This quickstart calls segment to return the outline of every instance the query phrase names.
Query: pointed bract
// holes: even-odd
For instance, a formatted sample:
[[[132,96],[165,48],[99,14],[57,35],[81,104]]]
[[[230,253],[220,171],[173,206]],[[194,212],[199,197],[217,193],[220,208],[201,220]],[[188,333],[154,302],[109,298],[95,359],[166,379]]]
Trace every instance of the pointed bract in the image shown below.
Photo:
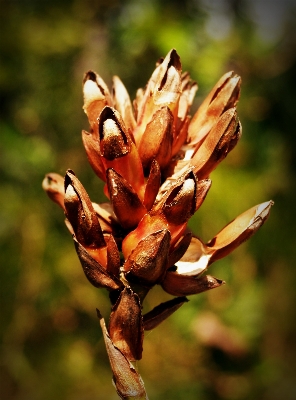
[[[168,271],[162,284],[163,289],[168,293],[175,296],[187,296],[201,293],[208,290],[216,288],[224,284],[225,282],[209,275],[204,275],[200,277],[191,276],[178,274],[177,272]]]
[[[142,359],[142,349],[144,331],[141,310],[141,306],[139,298],[130,288],[126,287],[121,293],[116,303],[113,307],[110,317],[109,326],[109,332],[111,339],[114,344],[124,355],[129,361],[134,361]]]
[[[97,120],[103,108],[107,105],[111,105],[111,99],[109,91],[107,86],[103,80],[99,75],[92,71],[88,71],[84,77],[83,84],[84,104],[83,108],[88,117],[91,128],[95,133],[97,130]]]
[[[100,148],[103,163],[105,170],[112,168],[125,179],[134,189],[142,200],[144,196],[144,186],[145,186],[143,170],[141,160],[137,149],[119,113],[113,108],[109,107],[105,107],[100,115],[99,124]]]
[[[210,174],[235,146],[241,136],[241,126],[237,118],[236,110],[233,108],[224,113],[218,120],[217,124],[212,129],[197,152],[192,158],[190,162],[194,167],[194,171],[198,179],[208,178]]]
[[[72,171],[68,170],[65,177],[65,196],[64,200],[66,212],[66,215],[72,226],[77,239],[83,246],[95,250],[106,246],[101,228],[98,219],[88,195],[81,183]]]
[[[56,173],[47,173],[42,183],[42,187],[45,191],[51,200],[55,202],[57,204],[63,209],[65,208],[64,203],[64,178],[60,175]]]
[[[164,229],[164,230],[157,231],[141,240],[125,262],[123,269],[127,277],[133,281],[140,282],[150,285],[157,283],[162,277],[168,266],[168,256],[170,245],[170,235],[169,231]]]
[[[110,291],[121,289],[123,286],[122,282],[115,276],[109,272],[93,258],[81,244],[74,238],[74,242],[76,251],[78,256],[84,272],[87,278],[94,287],[101,288],[105,288]]]
[[[97,175],[98,177],[104,181],[106,181],[105,170],[105,169],[101,155],[100,149],[100,145],[98,135],[95,135],[83,130],[82,133],[82,138],[83,142],[89,162],[94,171]]]
[[[131,229],[135,228],[147,211],[146,209],[140,200],[137,194],[124,178],[117,173],[114,169],[108,169],[107,174],[107,179],[108,189],[113,208],[116,215],[121,225],[126,229]]]
[[[153,160],[151,164],[149,176],[147,180],[145,191],[144,200],[144,205],[148,211],[151,209],[154,203],[161,184],[161,174],[160,167],[157,161]]]
[[[160,304],[150,311],[143,316],[144,328],[146,330],[151,330],[155,328],[162,322],[166,319],[176,311],[186,302],[189,300],[185,297],[177,297],[173,299]]]
[[[122,117],[125,122],[126,127],[132,132],[136,125],[136,123],[133,112],[132,106],[129,95],[125,87],[122,82],[118,76],[113,76],[113,100],[115,109],[120,113]]]
[[[148,124],[142,136],[139,146],[139,153],[144,169],[149,169],[153,160],[156,160],[162,169],[166,167],[171,158],[171,154],[173,137],[172,133],[173,125],[173,115],[168,107],[163,107],[154,113],[151,121]]]
[[[226,256],[241,244],[248,239],[262,226],[269,216],[273,201],[269,201],[253,207],[236,218],[220,231],[211,241],[207,243],[208,253],[210,253],[210,264],[217,260]]]
[[[105,322],[100,313],[97,309],[97,314],[99,319],[109,359],[111,367],[113,374],[113,380],[116,387],[117,392],[120,398],[124,400],[148,400],[145,389],[144,384],[141,377],[137,372],[134,367],[131,363],[123,354],[113,343],[110,337],[106,327]]]
[[[238,101],[240,93],[240,88],[241,80],[239,76],[230,71],[222,76],[215,86],[201,105],[196,113],[193,117],[189,126],[189,139],[192,145],[198,146],[203,140],[217,122],[220,116],[229,109],[235,107]]]

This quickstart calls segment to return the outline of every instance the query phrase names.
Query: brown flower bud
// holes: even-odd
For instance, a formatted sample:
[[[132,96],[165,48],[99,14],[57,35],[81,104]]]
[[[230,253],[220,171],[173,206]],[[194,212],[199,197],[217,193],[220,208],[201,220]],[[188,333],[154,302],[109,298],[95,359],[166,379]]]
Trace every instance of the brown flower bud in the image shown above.
[[[140,200],[137,194],[124,178],[111,168],[107,170],[107,179],[108,189],[113,207],[115,213],[121,225],[126,229],[131,229],[135,228],[141,219],[147,211]]]
[[[110,291],[121,289],[123,286],[122,282],[114,275],[106,270],[99,262],[95,260],[83,246],[74,238],[74,242],[75,248],[81,264],[84,272],[87,278],[92,285],[98,288],[105,288]]]
[[[168,106],[173,113],[177,107],[178,102],[181,92],[181,66],[180,59],[176,51],[174,49],[169,52],[165,58],[157,67],[153,73],[148,83],[144,94],[138,95],[137,100],[137,127],[135,128],[134,135],[136,144],[138,145],[146,128],[147,124],[151,121],[153,114],[160,108],[164,106]]]
[[[112,161],[117,158],[122,157],[130,152],[130,146],[123,121],[119,113],[114,109],[110,107],[105,107],[102,111],[100,115],[99,122],[99,129],[100,145],[101,155],[109,161]]]
[[[142,349],[144,331],[141,310],[141,305],[137,294],[134,293],[129,287],[125,287],[116,303],[113,307],[110,317],[109,328],[109,333],[113,343],[125,356],[130,361],[140,360],[142,356],[143,347]]]
[[[87,250],[91,252],[92,257],[99,261],[104,267],[106,264],[106,252],[105,247],[106,245],[100,225],[92,204],[84,188],[73,172],[74,171],[68,170],[65,179],[65,203],[66,215],[74,230],[77,241],[83,245]]]
[[[126,260],[131,253],[137,246],[139,242],[147,236],[152,234],[160,230],[168,229],[168,224],[164,215],[162,214],[150,215],[152,214],[146,213],[139,223],[136,229],[129,233],[124,239],[122,243],[122,251]]]
[[[88,71],[85,75],[83,80],[83,84],[84,104],[83,108],[87,115],[89,120],[90,125],[93,131],[97,131],[97,120],[103,108],[107,105],[111,105],[111,99],[109,91],[107,86],[103,80],[99,75],[92,71]]]
[[[144,200],[144,204],[147,210],[149,211],[152,207],[156,198],[161,182],[161,174],[160,167],[157,161],[153,160],[151,164],[150,171],[147,181],[145,191]]]
[[[186,223],[193,214],[195,210],[196,198],[196,180],[193,178],[189,178],[184,181],[181,187],[175,188],[179,191],[176,193],[172,192],[168,198],[163,208],[163,212],[167,219],[170,224],[178,225]]]
[[[45,177],[42,183],[42,187],[45,191],[51,200],[58,204],[63,210],[64,208],[64,178],[60,175],[56,173],[50,173],[45,175]]]
[[[190,170],[187,171],[174,181],[171,181],[167,191],[166,190],[163,194],[159,192],[159,200],[153,208],[151,212],[156,213],[163,212],[169,224],[176,225],[180,225],[186,223],[193,214],[196,207],[196,198],[197,184],[195,176]]]
[[[165,229],[154,232],[147,236],[139,242],[126,261],[123,268],[124,271],[129,280],[142,283],[148,285],[157,283],[162,277],[168,266],[168,257],[170,245],[170,232]]]
[[[189,275],[178,274],[177,272],[168,271],[162,284],[163,289],[168,293],[175,296],[187,296],[200,293],[208,290],[216,288],[224,284],[225,282],[209,275],[205,275],[200,277]]]
[[[139,156],[138,151],[125,126],[119,113],[114,109],[110,107],[105,107],[100,115],[99,124],[100,145],[102,160],[106,170],[111,167],[126,180],[138,194],[141,201],[144,197],[144,191],[145,187],[143,170],[141,160]]]
[[[162,322],[166,319],[176,311],[186,302],[189,300],[185,297],[176,297],[157,306],[143,316],[144,330],[151,330],[155,328]]]
[[[194,167],[194,171],[199,180],[202,179],[207,178],[209,175],[234,147],[241,136],[241,126],[237,118],[236,110],[233,108],[224,113],[219,119],[217,123],[209,133],[196,153],[193,157],[190,162]]]
[[[173,122],[173,116],[168,107],[162,107],[161,109],[157,110],[148,124],[142,136],[139,146],[139,153],[144,169],[149,169],[152,162],[155,159],[163,170],[171,159],[171,154],[173,135],[172,136]]]
[[[106,327],[105,322],[100,313],[97,309],[98,318],[100,319],[100,323],[109,359],[111,367],[113,374],[113,381],[117,392],[121,399],[148,400],[145,390],[144,384],[140,376],[135,369],[131,363],[123,354],[113,343],[109,335]]]
[[[91,166],[98,177],[104,181],[106,181],[105,168],[102,159],[100,151],[100,144],[98,135],[92,134],[88,132],[83,130],[82,133],[82,138],[83,144],[85,148],[88,160]]]
[[[175,49],[172,49],[168,54],[152,75],[151,79],[152,87],[153,95],[152,93],[153,100],[156,105],[167,105],[173,110],[178,102],[181,91],[181,65],[180,58]]]
[[[113,76],[113,101],[115,109],[120,113],[122,117],[125,122],[126,127],[132,132],[136,125],[136,122],[134,117],[131,103],[129,95],[125,87],[122,82],[118,76]]]
[[[181,94],[179,99],[176,129],[178,132],[182,125],[189,111],[194,99],[198,87],[196,82],[192,81],[188,72],[184,72],[181,76]]]
[[[112,234],[110,234],[107,243],[107,265],[106,267],[107,271],[111,273],[118,278],[120,277],[120,254],[115,240]]]
[[[239,98],[241,80],[239,76],[230,71],[222,76],[204,101],[201,105],[196,113],[193,117],[189,127],[189,138],[192,145],[198,146],[213,127],[215,125],[222,114],[229,109],[235,107]]]
[[[202,179],[204,180],[199,180],[198,183],[196,197],[196,206],[195,211],[197,211],[200,207],[205,199],[208,192],[211,186],[212,182],[210,179]]]

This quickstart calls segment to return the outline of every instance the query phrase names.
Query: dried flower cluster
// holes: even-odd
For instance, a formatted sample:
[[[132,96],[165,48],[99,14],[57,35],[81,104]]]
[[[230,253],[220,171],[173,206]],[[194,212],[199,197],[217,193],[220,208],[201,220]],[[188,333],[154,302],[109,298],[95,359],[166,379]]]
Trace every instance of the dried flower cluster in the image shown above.
[[[142,379],[130,362],[141,359],[144,331],[153,329],[186,302],[188,296],[221,286],[225,282],[204,273],[213,262],[227,255],[258,230],[268,217],[272,201],[258,205],[248,210],[231,222],[206,244],[192,234],[187,227],[187,222],[202,204],[211,186],[210,174],[235,146],[241,135],[241,126],[237,116],[236,107],[240,91],[240,77],[231,72],[227,73],[220,79],[192,118],[188,114],[198,86],[186,72],[182,74],[180,59],[176,51],[172,49],[165,58],[159,61],[145,89],[139,89],[132,106],[128,93],[118,77],[114,77],[112,95],[100,76],[91,71],[86,73],[83,84],[84,108],[90,122],[90,132],[83,131],[82,136],[88,159],[97,176],[105,182],[104,192],[110,201],[103,204],[92,203],[86,191],[72,170],[67,171],[65,178],[53,173],[48,174],[43,182],[43,186],[50,198],[62,207],[66,216],[66,224],[73,237],[76,250],[86,277],[96,287],[109,290],[112,307],[108,329],[98,311],[117,392],[122,399],[147,399]],[[149,290],[158,283],[167,292],[175,297],[162,304],[142,316],[142,303]]]

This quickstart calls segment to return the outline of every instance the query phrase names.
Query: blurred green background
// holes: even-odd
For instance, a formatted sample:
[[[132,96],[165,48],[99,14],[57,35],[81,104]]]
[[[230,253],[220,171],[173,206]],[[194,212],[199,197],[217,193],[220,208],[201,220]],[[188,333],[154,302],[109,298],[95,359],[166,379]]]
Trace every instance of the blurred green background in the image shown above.
[[[0,192],[1,300],[1,399],[6,400],[110,400],[118,398],[111,384],[111,373],[95,309],[99,308],[106,319],[109,313],[108,294],[91,286],[85,278],[73,248],[72,240],[65,227],[62,212],[42,192],[41,183],[45,173],[54,171],[64,175],[66,168],[72,168],[86,187],[93,201],[102,201],[102,187],[88,164],[81,140],[81,130],[89,127],[82,109],[82,76],[89,68],[97,71],[110,87],[112,75],[119,75],[134,99],[136,89],[145,85],[159,58],[175,47],[182,58],[183,70],[188,70],[199,86],[192,112],[224,72],[233,70],[242,76],[242,92],[238,110],[243,127],[243,136],[237,147],[212,175],[213,185],[205,202],[190,224],[195,233],[208,240],[237,215],[256,204],[272,199],[275,203],[269,220],[254,237],[231,255],[211,267],[211,274],[227,281],[227,286],[194,297],[169,319],[145,337],[143,359],[137,364],[151,400],[257,400],[291,400],[296,398],[295,248],[296,202],[295,180],[296,166],[295,126],[296,122],[295,97],[296,79],[295,7],[293,2],[226,0],[131,0],[123,2],[112,0],[1,0],[0,4],[1,48],[0,84],[1,88]],[[147,298],[147,309],[170,297],[156,287]]]

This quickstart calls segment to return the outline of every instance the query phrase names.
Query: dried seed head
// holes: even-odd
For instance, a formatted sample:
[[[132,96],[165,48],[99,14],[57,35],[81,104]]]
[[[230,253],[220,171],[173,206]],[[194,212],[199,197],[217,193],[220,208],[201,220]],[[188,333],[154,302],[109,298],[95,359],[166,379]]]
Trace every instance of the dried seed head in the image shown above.
[[[240,91],[240,77],[230,71],[221,78],[191,119],[189,112],[197,87],[187,72],[182,74],[180,58],[174,49],[158,62],[145,89],[138,89],[133,109],[127,90],[117,76],[113,77],[113,97],[100,76],[91,71],[86,73],[83,84],[84,108],[90,123],[90,133],[83,131],[82,138],[90,164],[98,176],[105,182],[104,192],[111,201],[101,206],[91,202],[84,188],[71,170],[66,173],[64,190],[62,179],[58,174],[48,174],[43,182],[43,186],[49,197],[65,210],[67,218],[66,223],[73,237],[77,253],[86,276],[94,286],[108,289],[112,307],[108,333],[103,318],[98,313],[117,391],[122,399],[147,399],[143,382],[129,361],[142,358],[143,329],[153,329],[188,300],[184,296],[195,294],[221,286],[224,282],[209,275],[202,275],[210,264],[228,254],[260,228],[268,217],[273,201],[267,202],[250,209],[231,222],[206,244],[199,238],[193,237],[187,226],[188,220],[202,204],[211,186],[210,174],[235,146],[241,135],[241,126],[237,116],[236,107]],[[142,317],[141,311],[143,299],[154,284],[161,284],[164,290],[176,298],[161,304]]]

